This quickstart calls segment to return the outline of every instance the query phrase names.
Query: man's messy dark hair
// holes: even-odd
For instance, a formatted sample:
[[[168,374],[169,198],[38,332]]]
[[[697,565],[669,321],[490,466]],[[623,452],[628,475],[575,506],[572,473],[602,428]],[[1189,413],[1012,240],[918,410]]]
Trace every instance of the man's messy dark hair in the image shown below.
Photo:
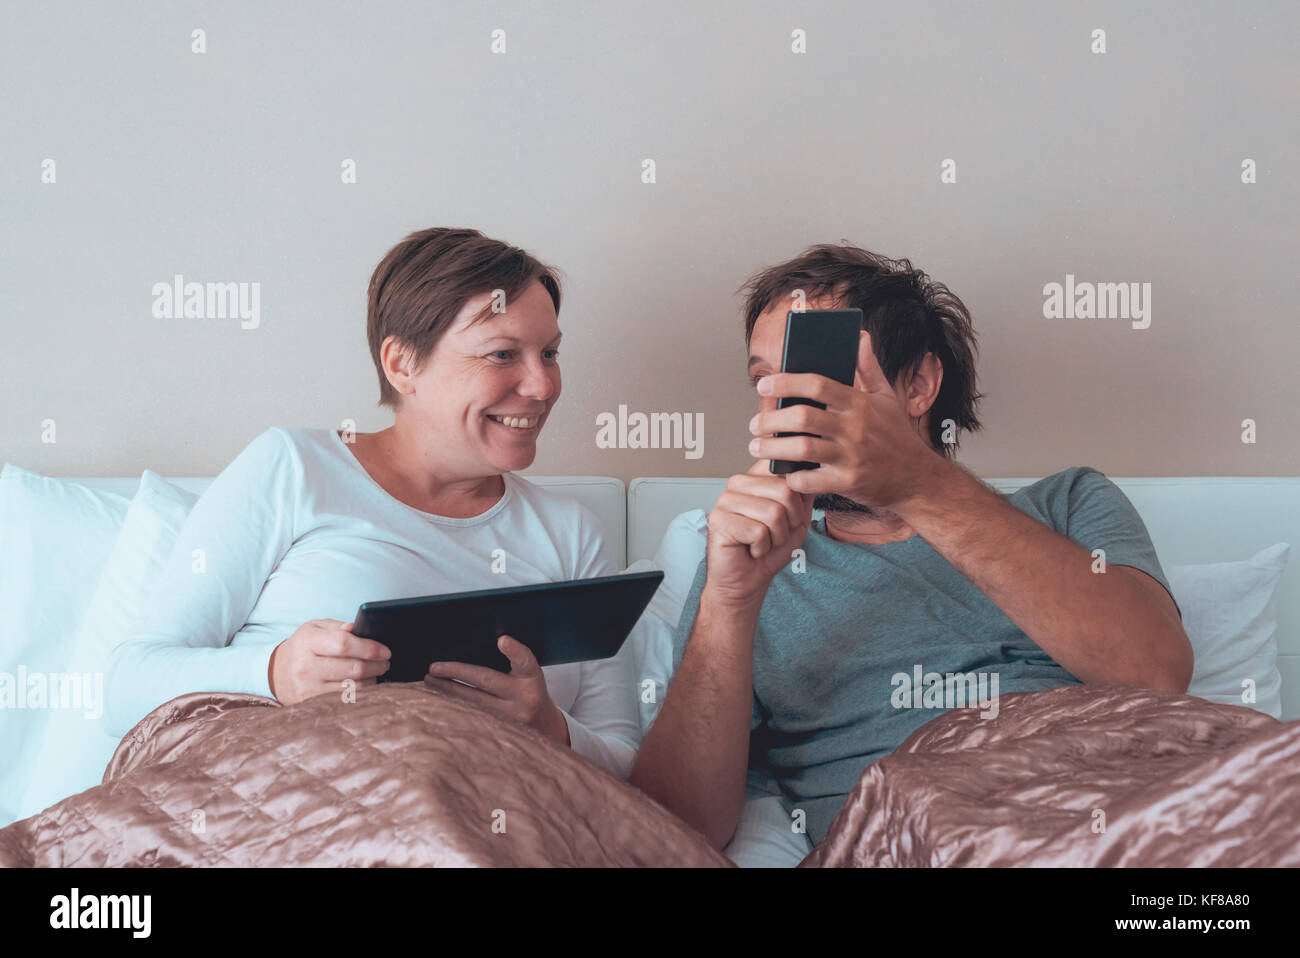
[[[839,308],[861,308],[879,365],[892,387],[900,375],[911,376],[927,353],[934,353],[944,368],[939,392],[929,412],[929,438],[934,449],[954,458],[960,432],[980,429],[976,411],[981,395],[977,390],[975,363],[977,344],[969,312],[959,298],[904,259],[894,259],[846,244],[812,246],[791,260],[769,268],[752,277],[738,292],[746,296],[743,319],[747,347],[759,315],[782,299],[790,298],[800,289],[809,301],[831,295]],[[951,442],[943,443],[944,423],[949,419],[956,425]]]

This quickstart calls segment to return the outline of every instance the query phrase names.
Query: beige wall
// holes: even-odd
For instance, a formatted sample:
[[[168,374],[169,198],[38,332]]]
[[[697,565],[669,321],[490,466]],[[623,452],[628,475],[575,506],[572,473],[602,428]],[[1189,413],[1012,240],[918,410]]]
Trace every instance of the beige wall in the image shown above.
[[[964,445],[963,460],[984,476],[1035,476],[1086,463],[1113,475],[1297,475],[1297,145],[1296,6],[1292,3],[1039,4],[666,2],[639,4],[6,4],[2,15],[0,371],[0,459],[61,475],[213,475],[268,425],[385,427],[364,336],[366,280],[383,253],[409,231],[433,225],[471,226],[529,249],[565,270],[563,390],[533,471],[616,475],[724,475],[744,468],[753,395],[746,383],[735,290],[750,273],[815,243],[846,240],[913,261],[965,299],[981,336],[985,432]],[[260,326],[242,330],[237,319],[154,319],[152,286],[179,273],[191,281],[260,283]],[[595,417],[622,404],[634,411],[704,413],[704,452],[597,449]],[[1124,319],[1044,319],[1044,283],[1078,281],[1151,283],[1151,327],[1139,331]],[[1092,29],[1106,29],[1107,53],[1090,53]],[[807,54],[790,52],[793,29],[807,31]],[[506,31],[506,54],[490,52],[492,29]],[[206,30],[207,53],[190,52],[193,29]],[[641,183],[643,159],[656,160],[657,183]],[[1240,182],[1244,159],[1256,161],[1258,183]],[[357,162],[357,183],[340,182],[344,159]],[[956,183],[939,181],[944,159],[956,160]],[[1240,441],[1245,418],[1257,422],[1257,443]],[[55,160],[57,182],[41,183],[44,160]],[[42,443],[43,421],[54,420],[56,443]]]

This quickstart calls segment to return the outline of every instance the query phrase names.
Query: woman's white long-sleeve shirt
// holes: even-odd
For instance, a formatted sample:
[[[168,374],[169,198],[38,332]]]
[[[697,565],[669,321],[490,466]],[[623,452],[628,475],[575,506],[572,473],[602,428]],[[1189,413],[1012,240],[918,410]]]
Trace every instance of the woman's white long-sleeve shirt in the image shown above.
[[[186,519],[162,575],[125,642],[112,653],[106,674],[104,723],[110,734],[121,735],[152,709],[178,695],[198,691],[234,691],[270,696],[268,665],[272,649],[307,621],[326,617],[351,622],[362,602],[591,577],[619,571],[594,515],[581,504],[507,472],[503,497],[484,513],[467,519],[424,513],[393,498],[369,474],[335,430],[273,427],[255,438],[209,486]],[[628,776],[639,740],[636,689],[625,652],[611,659],[544,668],[549,695],[566,716],[572,748],[623,780]]]

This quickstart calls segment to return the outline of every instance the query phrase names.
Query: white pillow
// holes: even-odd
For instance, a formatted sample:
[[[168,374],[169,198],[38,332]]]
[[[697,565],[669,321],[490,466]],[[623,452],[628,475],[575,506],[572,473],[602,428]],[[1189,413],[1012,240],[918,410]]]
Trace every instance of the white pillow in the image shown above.
[[[1171,590],[1182,614],[1184,628],[1193,646],[1195,666],[1188,694],[1223,704],[1249,706],[1280,719],[1281,713],[1281,678],[1277,663],[1275,594],[1285,568],[1290,546],[1279,542],[1245,561],[1171,567],[1166,571]],[[1246,701],[1243,683],[1253,684],[1254,701]]]
[[[653,558],[639,560],[624,571],[632,573],[656,569],[665,572],[665,578],[629,637],[628,643],[638,690],[639,715],[642,737],[655,717],[662,702],[672,670],[672,652],[674,636],[681,613],[706,545],[707,517],[702,510],[693,510],[677,517],[671,522]],[[654,682],[653,701],[649,701],[643,684],[647,679]]]
[[[72,644],[63,670],[90,677],[94,692],[89,709],[53,709],[44,731],[42,745],[28,768],[28,784],[16,813],[18,819],[34,814],[69,796],[98,784],[120,738],[108,734],[100,725],[104,707],[103,684],[108,656],[128,633],[148,591],[161,572],[181,528],[198,497],[171,484],[152,471],[146,470],[126,513],[122,526]]]
[[[7,611],[5,628],[0,630],[0,817],[0,826],[18,818],[28,771],[36,757],[51,708],[27,708],[33,678],[64,672],[73,639],[127,511],[129,499],[117,494],[89,488],[71,480],[44,477],[11,464],[0,471],[0,607]]]
[[[643,738],[661,703],[668,674],[662,664],[662,647],[667,641],[671,653],[672,630],[654,609],[656,599],[652,597],[651,601],[629,634],[622,651],[628,658],[635,682],[638,706],[639,736]],[[640,559],[623,570],[623,575],[651,571],[656,568],[651,560]],[[648,679],[654,682],[653,696],[648,696],[643,684]],[[653,698],[653,702],[647,702],[648,697]]]

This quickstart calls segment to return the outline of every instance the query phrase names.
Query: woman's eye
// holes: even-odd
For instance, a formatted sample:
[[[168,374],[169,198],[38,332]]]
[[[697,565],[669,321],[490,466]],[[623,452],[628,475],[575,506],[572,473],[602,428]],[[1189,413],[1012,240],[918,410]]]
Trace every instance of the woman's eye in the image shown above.
[[[549,350],[544,350],[543,357],[549,360],[553,360],[557,358],[559,353],[559,349],[547,349]]]
[[[509,359],[513,353],[509,350],[499,350],[492,353],[493,357],[504,361]]]

